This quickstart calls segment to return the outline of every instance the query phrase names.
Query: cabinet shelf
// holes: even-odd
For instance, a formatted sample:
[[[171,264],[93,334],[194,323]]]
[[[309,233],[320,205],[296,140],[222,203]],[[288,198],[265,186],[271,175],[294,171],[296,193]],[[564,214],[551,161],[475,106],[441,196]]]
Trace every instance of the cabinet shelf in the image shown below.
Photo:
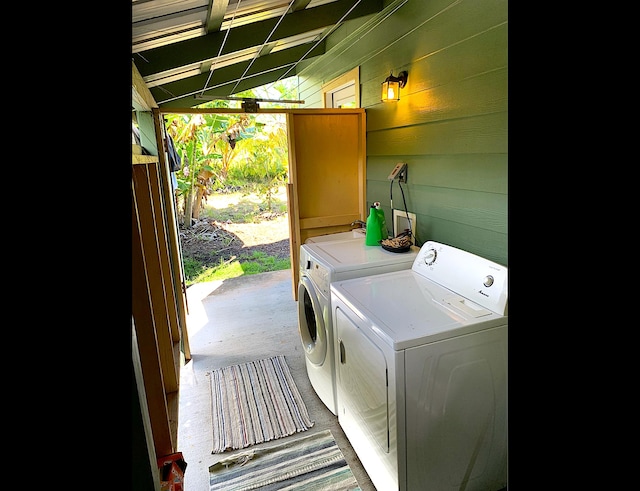
[[[159,163],[159,157],[151,155],[143,155],[142,148],[141,146],[136,144],[132,144],[132,164],[140,164]]]
[[[137,164],[142,164],[157,163],[159,162],[159,158],[157,156],[132,154],[132,164],[136,165]]]

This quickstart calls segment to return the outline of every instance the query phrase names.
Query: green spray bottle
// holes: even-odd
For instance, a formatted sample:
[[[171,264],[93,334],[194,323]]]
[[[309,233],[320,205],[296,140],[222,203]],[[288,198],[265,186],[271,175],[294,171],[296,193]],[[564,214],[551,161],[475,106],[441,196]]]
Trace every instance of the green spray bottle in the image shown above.
[[[386,225],[386,221],[384,212],[381,208],[380,202],[374,202],[375,209],[378,216],[378,220],[381,232],[381,240],[388,239],[388,231]]]
[[[376,208],[374,203],[370,208],[370,212],[367,219],[365,237],[365,245],[370,246],[375,246],[380,245],[379,242],[382,239],[381,234],[381,230],[380,226],[379,215]]]

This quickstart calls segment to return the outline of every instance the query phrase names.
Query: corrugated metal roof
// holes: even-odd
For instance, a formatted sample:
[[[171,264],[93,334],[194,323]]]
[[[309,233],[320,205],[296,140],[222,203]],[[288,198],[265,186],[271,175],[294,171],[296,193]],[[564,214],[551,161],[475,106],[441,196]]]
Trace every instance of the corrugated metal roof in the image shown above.
[[[295,75],[298,63],[325,54],[325,38],[347,20],[379,12],[384,7],[381,0],[132,0],[132,59],[159,106],[190,107],[203,103],[195,99],[196,95],[230,95]]]

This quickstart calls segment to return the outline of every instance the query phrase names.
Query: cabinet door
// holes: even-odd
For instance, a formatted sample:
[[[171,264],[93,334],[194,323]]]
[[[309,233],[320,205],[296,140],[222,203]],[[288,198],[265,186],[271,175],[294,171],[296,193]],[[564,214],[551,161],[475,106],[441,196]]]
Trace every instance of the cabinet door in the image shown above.
[[[297,286],[299,279],[299,246],[311,237],[351,230],[350,224],[357,219],[366,220],[366,130],[364,109],[308,109],[287,111],[287,128],[289,140],[289,171],[288,198],[290,230],[290,251],[293,280],[293,296],[297,301]]]

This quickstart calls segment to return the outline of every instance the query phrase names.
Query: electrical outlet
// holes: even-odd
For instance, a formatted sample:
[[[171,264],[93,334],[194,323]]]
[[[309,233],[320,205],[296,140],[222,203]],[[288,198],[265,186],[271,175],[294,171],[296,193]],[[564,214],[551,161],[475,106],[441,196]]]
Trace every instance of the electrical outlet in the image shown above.
[[[417,223],[416,214],[411,212],[407,212],[403,210],[394,209],[392,210],[393,224],[393,231],[394,237],[408,229],[410,229],[412,234],[412,242],[415,246],[416,237],[416,233]]]
[[[398,174],[398,182],[402,183],[406,183],[407,181],[407,165],[405,164],[403,168]]]
[[[389,180],[393,180],[398,177],[401,173],[406,173],[406,164],[401,162],[396,164],[396,165],[388,177]]]

